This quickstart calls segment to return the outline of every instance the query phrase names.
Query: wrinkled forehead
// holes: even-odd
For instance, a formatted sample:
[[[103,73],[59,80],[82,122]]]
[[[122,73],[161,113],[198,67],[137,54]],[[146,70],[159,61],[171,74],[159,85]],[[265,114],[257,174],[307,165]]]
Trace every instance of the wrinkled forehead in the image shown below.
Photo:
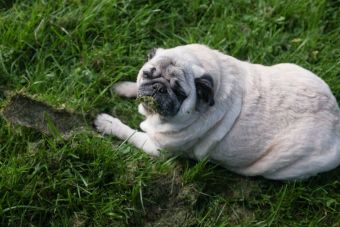
[[[177,62],[173,59],[174,58],[170,56],[166,56],[160,55],[162,56],[156,56],[148,61],[148,63],[158,67],[162,69],[167,68],[169,66],[177,64],[175,63]]]
[[[166,77],[173,77],[171,76],[180,77],[184,77],[185,65],[180,61],[171,56],[167,56],[161,55],[160,56],[156,56],[144,64],[140,71],[138,76],[141,77],[146,72],[150,72],[153,76],[154,77],[161,77],[159,76]]]
[[[157,71],[159,71],[163,73],[165,73],[172,70],[180,69],[184,67],[183,63],[179,59],[172,56],[168,56],[160,55],[161,56],[156,56],[149,61],[148,61],[146,65],[150,65],[151,67],[155,67]]]

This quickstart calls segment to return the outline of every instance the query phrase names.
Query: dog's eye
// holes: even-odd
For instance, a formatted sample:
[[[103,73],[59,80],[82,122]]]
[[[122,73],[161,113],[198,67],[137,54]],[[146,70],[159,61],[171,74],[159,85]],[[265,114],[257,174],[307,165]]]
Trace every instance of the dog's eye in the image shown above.
[[[186,93],[185,92],[181,86],[178,80],[173,80],[171,84],[174,92],[177,96],[186,97]]]
[[[159,92],[162,93],[166,93],[166,89],[167,88],[163,87],[159,89]]]

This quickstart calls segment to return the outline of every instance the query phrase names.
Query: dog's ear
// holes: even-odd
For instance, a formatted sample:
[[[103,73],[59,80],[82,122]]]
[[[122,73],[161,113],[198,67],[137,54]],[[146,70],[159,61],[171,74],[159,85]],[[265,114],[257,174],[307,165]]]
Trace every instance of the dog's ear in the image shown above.
[[[204,74],[204,75],[198,78],[195,78],[195,82],[197,97],[205,102],[210,106],[213,106],[215,102],[214,103],[214,99],[213,80],[211,76],[207,74]]]
[[[157,51],[157,48],[153,48],[148,52],[147,56],[147,60],[151,60],[155,55]]]
[[[161,48],[157,47],[159,48],[153,48],[149,51],[147,55],[147,59],[148,61],[152,59],[156,54],[157,53],[159,53],[163,51],[165,49]]]

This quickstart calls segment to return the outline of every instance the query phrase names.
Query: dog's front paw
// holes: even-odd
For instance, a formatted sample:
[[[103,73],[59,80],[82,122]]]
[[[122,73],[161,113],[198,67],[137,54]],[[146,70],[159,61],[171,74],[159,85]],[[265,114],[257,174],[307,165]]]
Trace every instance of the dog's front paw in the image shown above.
[[[104,134],[111,134],[116,135],[116,131],[119,130],[120,125],[122,124],[120,120],[109,115],[104,113],[100,114],[99,114],[94,121],[94,124],[98,132],[100,132]]]

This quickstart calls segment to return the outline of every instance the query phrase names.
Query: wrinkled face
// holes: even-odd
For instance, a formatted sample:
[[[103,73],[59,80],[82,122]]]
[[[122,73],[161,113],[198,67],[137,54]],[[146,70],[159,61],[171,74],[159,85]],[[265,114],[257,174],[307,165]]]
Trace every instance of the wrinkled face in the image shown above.
[[[196,65],[182,53],[178,53],[175,51],[160,49],[157,50],[148,55],[149,60],[142,68],[139,72],[137,80],[138,90],[138,96],[147,114],[157,113],[164,117],[182,116],[180,113],[188,115],[193,111],[204,108],[206,109],[215,104],[214,103],[213,80],[211,76],[205,73],[204,69]]]
[[[148,97],[152,100],[149,102],[144,101],[142,103],[145,109],[149,112],[156,112],[164,117],[168,117],[175,116],[179,110],[183,102],[188,96],[186,89],[186,83],[187,83],[184,70],[171,59],[164,57],[155,60],[155,61],[148,63],[141,69],[140,74],[138,90],[138,97]],[[149,103],[153,101],[153,104]]]

